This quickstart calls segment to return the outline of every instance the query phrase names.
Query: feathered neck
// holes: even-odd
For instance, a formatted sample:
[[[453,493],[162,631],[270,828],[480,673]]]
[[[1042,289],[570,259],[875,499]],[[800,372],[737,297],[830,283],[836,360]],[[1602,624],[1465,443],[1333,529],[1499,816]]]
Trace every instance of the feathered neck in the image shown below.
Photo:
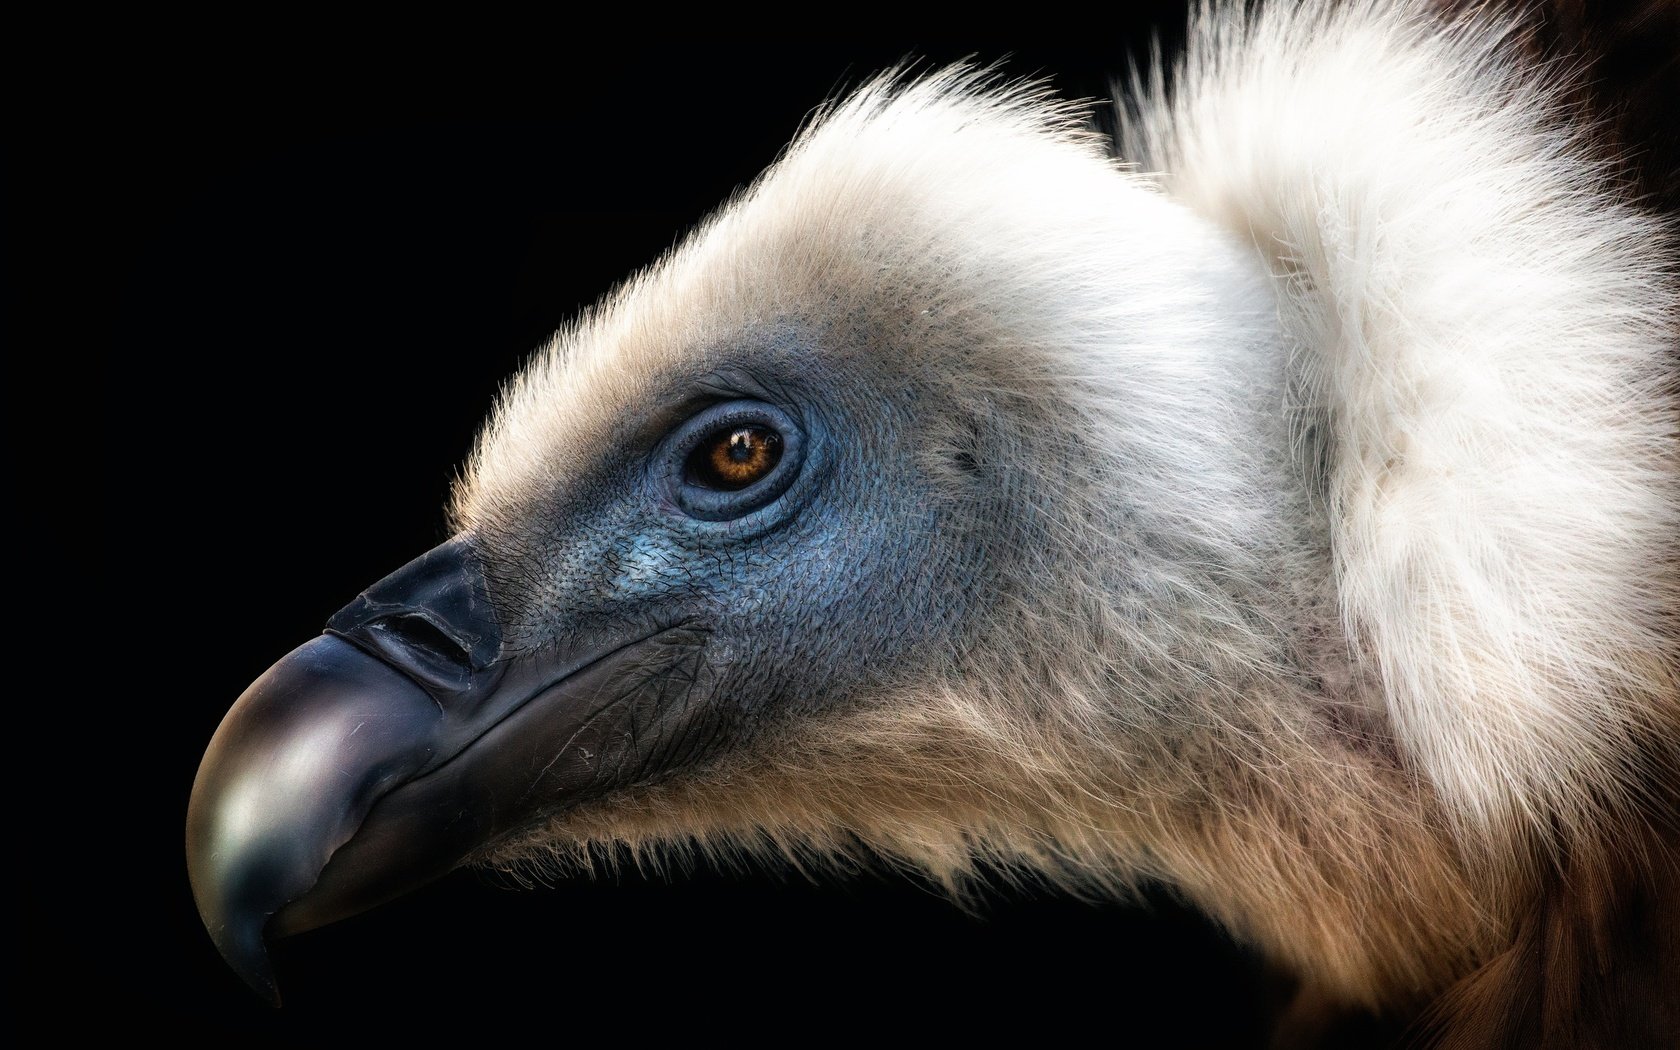
[[[1675,649],[1677,491],[1672,448],[1678,424],[1672,396],[1674,292],[1663,225],[1618,197],[1617,182],[1563,110],[1557,70],[1522,69],[1509,45],[1514,26],[1481,16],[1444,24],[1425,3],[1360,2],[1270,5],[1255,15],[1227,5],[1202,14],[1169,88],[1159,74],[1125,110],[1122,155],[1152,173],[1171,197],[1245,239],[1268,264],[1285,325],[1300,348],[1294,366],[1300,440],[1322,463],[1340,612],[1358,664],[1371,670],[1401,745],[1472,839],[1510,840],[1557,829],[1590,836],[1655,772],[1672,772],[1674,740],[1652,733],[1680,722]]]

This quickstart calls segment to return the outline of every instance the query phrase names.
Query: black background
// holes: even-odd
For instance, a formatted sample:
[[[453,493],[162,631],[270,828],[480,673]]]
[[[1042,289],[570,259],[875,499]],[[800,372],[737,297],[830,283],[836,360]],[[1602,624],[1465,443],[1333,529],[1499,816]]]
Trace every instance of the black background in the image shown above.
[[[814,882],[782,870],[620,877],[518,893],[462,872],[391,906],[275,947],[286,1008],[266,1008],[219,961],[192,908],[181,844],[187,796],[204,743],[241,689],[365,585],[441,539],[447,486],[500,382],[564,320],[646,262],[770,161],[817,103],[902,58],[1002,60],[1009,74],[1045,74],[1065,96],[1101,97],[1158,23],[1170,40],[1183,15],[1171,2],[1101,25],[1073,26],[1054,47],[1018,37],[840,36],[819,41],[551,36],[511,25],[480,37],[435,23],[425,39],[331,27],[102,26],[99,35],[12,42],[45,54],[14,100],[7,138],[12,463],[20,628],[13,638],[19,728],[11,740],[18,862],[15,1002],[63,1035],[106,1029],[303,1044],[444,1038],[462,1030],[494,1042],[537,1028],[556,1038],[795,1036],[916,1029],[971,1032],[1024,1023],[1047,1037],[1095,1021],[1099,1032],[1187,1046],[1242,1042],[1257,1025],[1261,986],[1251,959],[1160,894],[1145,908],[1084,903],[1031,887],[1000,888],[967,913],[908,878],[877,873]]]

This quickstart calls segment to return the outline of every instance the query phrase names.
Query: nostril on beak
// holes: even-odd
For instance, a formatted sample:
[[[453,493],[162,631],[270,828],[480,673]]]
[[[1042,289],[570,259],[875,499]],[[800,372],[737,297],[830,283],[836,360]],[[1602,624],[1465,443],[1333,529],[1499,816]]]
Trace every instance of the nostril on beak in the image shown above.
[[[397,644],[423,658],[429,658],[452,665],[466,673],[471,672],[471,659],[466,647],[427,617],[416,613],[405,613],[380,619],[371,625],[373,629],[381,632]]]

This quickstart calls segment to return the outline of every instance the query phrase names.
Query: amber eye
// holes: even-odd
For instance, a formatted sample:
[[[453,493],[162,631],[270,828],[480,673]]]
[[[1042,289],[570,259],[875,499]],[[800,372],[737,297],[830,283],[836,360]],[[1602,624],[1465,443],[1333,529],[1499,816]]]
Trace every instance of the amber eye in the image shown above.
[[[777,431],[758,425],[742,425],[721,430],[703,440],[688,457],[685,470],[691,483],[722,491],[735,491],[743,489],[766,477],[781,459],[783,442]]]
[[[752,517],[751,528],[780,522],[798,506],[781,498],[804,477],[809,442],[800,422],[783,409],[762,401],[743,398],[712,404],[670,431],[650,462],[654,482],[662,488],[669,505],[699,522],[730,523]]]

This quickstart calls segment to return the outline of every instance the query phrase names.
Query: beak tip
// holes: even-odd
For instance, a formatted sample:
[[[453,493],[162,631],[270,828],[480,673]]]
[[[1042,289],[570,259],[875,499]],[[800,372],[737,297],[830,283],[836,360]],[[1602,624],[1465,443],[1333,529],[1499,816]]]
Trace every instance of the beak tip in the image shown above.
[[[250,921],[212,925],[207,923],[212,940],[224,961],[245,983],[248,987],[272,1007],[279,1008],[281,1004],[279,989],[267,951],[263,930],[266,925],[266,916],[253,916]]]
[[[264,935],[298,932],[298,927],[270,926],[274,916],[295,902],[309,898],[332,855],[354,835],[383,785],[405,778],[431,754],[427,748],[439,705],[407,677],[335,636],[321,635],[281,659],[243,693],[217,729],[205,753],[188,800],[185,841],[188,878],[204,925],[225,960],[259,996],[278,1006],[279,996]]]
[[[254,992],[270,1007],[276,1009],[281,1008],[282,1000],[278,986],[265,954],[260,956],[244,965],[228,960],[235,970],[248,986]]]

